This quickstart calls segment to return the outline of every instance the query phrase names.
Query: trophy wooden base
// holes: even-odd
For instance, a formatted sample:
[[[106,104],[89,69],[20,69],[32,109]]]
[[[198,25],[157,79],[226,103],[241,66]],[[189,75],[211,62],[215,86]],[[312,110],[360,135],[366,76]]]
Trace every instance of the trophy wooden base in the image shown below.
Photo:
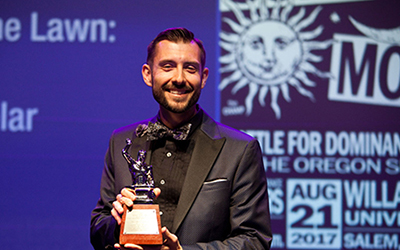
[[[161,223],[160,219],[159,206],[154,204],[135,204],[130,210],[124,205],[124,212],[122,218],[121,228],[120,233],[120,244],[123,245],[127,243],[130,243],[138,245],[162,245],[163,241],[161,230]]]

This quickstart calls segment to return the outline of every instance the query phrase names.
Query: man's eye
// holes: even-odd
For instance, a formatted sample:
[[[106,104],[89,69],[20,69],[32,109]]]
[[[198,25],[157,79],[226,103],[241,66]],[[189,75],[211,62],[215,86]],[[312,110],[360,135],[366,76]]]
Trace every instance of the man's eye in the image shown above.
[[[197,72],[197,68],[193,66],[188,66],[187,69],[189,72],[193,73]]]
[[[162,68],[167,69],[171,69],[172,67],[172,65],[168,64],[162,66],[164,67]]]

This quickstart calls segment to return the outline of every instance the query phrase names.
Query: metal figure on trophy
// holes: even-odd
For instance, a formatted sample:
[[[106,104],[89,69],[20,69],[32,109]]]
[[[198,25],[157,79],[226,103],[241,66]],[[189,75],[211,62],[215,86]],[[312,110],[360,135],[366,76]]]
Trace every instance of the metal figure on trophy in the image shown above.
[[[131,145],[131,141],[128,137],[126,140],[126,145],[122,151],[122,153],[129,165],[129,170],[132,176],[133,184],[127,187],[134,190],[136,194],[136,199],[134,203],[137,204],[152,204],[154,196],[153,190],[154,186],[154,180],[153,175],[152,166],[147,164],[145,161],[146,155],[146,151],[142,150],[138,152],[137,160],[134,160],[128,152]]]

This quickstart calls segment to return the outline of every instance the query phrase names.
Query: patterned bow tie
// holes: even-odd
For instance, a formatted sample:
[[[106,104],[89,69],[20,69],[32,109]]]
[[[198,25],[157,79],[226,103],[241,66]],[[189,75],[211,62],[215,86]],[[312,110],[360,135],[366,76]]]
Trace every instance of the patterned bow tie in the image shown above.
[[[159,122],[154,123],[150,122],[149,121],[148,125],[144,124],[140,124],[136,129],[136,136],[138,137],[142,137],[146,135],[147,135],[147,140],[155,140],[160,139],[166,137],[171,137],[176,140],[186,140],[188,136],[192,124],[188,123],[181,127],[176,129],[170,129],[163,124]]]

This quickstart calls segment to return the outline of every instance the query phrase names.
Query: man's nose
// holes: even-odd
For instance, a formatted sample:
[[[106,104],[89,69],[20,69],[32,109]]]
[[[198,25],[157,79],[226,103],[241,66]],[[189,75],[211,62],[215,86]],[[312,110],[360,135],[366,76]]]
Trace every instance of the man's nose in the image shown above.
[[[174,83],[179,85],[184,84],[185,84],[185,81],[184,70],[178,67],[175,72],[172,80],[173,80]]]

